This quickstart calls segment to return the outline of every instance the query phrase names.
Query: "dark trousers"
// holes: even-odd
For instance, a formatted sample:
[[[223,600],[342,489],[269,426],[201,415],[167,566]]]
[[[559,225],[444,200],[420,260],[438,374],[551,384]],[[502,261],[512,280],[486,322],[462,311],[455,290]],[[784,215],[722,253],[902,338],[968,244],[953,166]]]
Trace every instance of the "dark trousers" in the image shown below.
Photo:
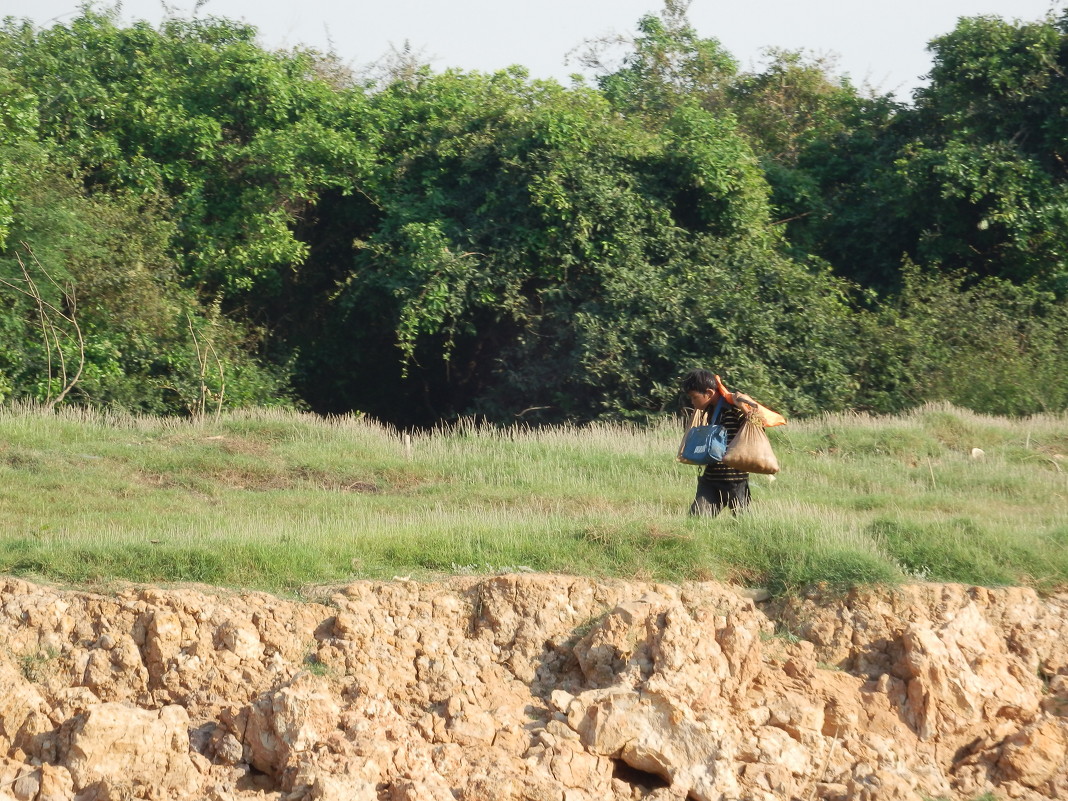
[[[750,501],[750,493],[748,479],[724,481],[708,478],[703,475],[698,478],[696,496],[690,508],[690,515],[714,516],[720,513],[725,506],[735,512],[745,509]]]

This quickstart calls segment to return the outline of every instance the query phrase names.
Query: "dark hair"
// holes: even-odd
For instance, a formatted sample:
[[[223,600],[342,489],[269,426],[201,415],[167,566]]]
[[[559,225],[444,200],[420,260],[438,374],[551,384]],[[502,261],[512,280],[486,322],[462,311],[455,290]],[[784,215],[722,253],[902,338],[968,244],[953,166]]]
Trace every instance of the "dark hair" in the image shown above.
[[[696,392],[700,392],[708,390],[713,390],[717,388],[714,374],[705,369],[693,369],[682,378],[681,389],[683,393]]]

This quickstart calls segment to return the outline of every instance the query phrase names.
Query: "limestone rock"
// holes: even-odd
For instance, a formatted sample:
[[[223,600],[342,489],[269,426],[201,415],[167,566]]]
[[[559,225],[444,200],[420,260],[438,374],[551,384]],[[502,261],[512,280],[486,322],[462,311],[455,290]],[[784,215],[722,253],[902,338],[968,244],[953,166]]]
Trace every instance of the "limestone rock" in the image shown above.
[[[583,744],[592,753],[621,760],[633,768],[662,777],[679,795],[688,795],[699,801],[737,795],[738,790],[733,775],[720,769],[730,755],[721,732],[688,714],[688,710],[668,698],[655,694],[641,694],[629,689],[615,690],[594,690],[579,696],[568,717],[568,722],[581,736]]]
[[[1068,728],[1063,721],[1047,719],[1024,728],[1008,739],[997,762],[997,766],[1005,778],[1036,790],[1056,777],[1068,775]]]
[[[189,718],[184,709],[177,706],[165,706],[157,711],[144,710],[111,702],[98,705],[64,723],[60,736],[59,760],[69,772],[78,793],[95,788],[97,797],[108,798],[129,794],[136,798],[158,799],[190,796],[199,785],[199,773],[189,753]]]
[[[331,590],[330,605],[195,588],[130,587],[108,596],[0,580],[0,800],[99,801],[130,799],[241,801],[367,800],[648,801],[731,798],[914,801],[924,798],[968,799],[988,794],[1034,801],[1068,797],[1068,596],[1040,597],[1028,589],[928,584],[769,600],[714,583],[671,585],[528,574],[456,577],[439,583],[359,582]]]
[[[65,768],[47,764],[43,765],[32,765],[18,761],[0,757],[0,799],[10,798],[16,801],[67,801],[74,796],[73,782],[69,773]]]
[[[33,738],[41,732],[52,728],[47,715],[48,706],[36,687],[20,673],[15,666],[0,656],[0,730],[0,755],[5,755],[14,748],[31,749]]]
[[[285,686],[255,701],[248,709],[243,718],[244,726],[242,740],[248,752],[248,763],[258,770],[276,777],[296,757],[324,741],[329,733],[338,728],[340,709],[326,682],[308,673],[301,673]]]

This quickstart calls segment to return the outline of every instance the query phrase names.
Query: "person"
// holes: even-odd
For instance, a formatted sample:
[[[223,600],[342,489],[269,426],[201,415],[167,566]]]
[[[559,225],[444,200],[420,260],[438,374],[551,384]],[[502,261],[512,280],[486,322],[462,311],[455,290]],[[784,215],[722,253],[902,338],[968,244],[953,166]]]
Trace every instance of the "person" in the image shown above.
[[[749,474],[729,467],[719,462],[709,463],[698,477],[696,494],[689,511],[690,515],[716,516],[725,508],[729,508],[734,513],[744,510],[750,502]],[[718,421],[726,429],[728,443],[737,433],[745,419],[740,405],[747,407],[754,403],[746,396],[727,391],[717,376],[705,369],[693,369],[684,376],[681,385],[682,392],[687,396],[693,408],[705,410],[707,415],[711,416],[721,396],[725,400]]]

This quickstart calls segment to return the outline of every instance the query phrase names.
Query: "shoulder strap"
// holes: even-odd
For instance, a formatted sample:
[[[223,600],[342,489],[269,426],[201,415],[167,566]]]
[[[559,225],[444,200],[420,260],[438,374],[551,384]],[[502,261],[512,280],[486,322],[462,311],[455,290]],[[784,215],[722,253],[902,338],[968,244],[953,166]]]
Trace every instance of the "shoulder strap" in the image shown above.
[[[721,412],[724,406],[725,402],[723,395],[721,394],[718,399],[708,423],[712,425],[717,424]]]

